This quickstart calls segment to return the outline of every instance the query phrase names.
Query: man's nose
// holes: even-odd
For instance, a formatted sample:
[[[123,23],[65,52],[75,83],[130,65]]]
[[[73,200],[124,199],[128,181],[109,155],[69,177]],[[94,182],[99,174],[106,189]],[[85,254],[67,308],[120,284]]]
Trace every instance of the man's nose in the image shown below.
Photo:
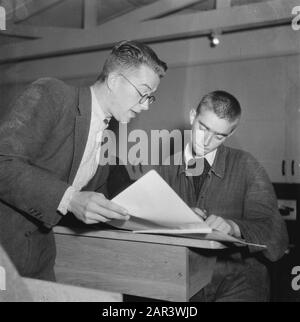
[[[148,110],[149,108],[149,104],[148,100],[142,104],[139,105],[142,107],[142,110]]]
[[[208,131],[207,130],[204,136],[204,145],[207,146],[210,144],[213,137],[213,133],[212,133]]]

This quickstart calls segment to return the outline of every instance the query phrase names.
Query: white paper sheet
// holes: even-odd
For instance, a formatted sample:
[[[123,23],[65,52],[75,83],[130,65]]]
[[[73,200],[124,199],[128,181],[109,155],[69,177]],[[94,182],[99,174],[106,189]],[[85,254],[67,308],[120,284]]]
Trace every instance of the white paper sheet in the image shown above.
[[[246,242],[245,240],[228,235],[219,231],[213,230],[212,233],[207,234],[199,233],[196,227],[192,229],[156,229],[138,230],[134,230],[133,233],[147,234],[151,234],[174,235],[178,235],[189,238],[198,239],[218,241],[222,242],[233,243],[239,246],[253,246],[265,249],[268,247],[265,245],[258,244]]]
[[[210,233],[212,230],[198,215],[194,213],[176,193],[162,178],[155,170],[151,170],[121,193],[112,199],[113,202],[127,209],[132,216],[130,220],[126,222],[116,221],[111,221],[110,224],[115,227],[133,230],[142,229],[152,229],[160,227],[177,228],[177,229],[186,228],[196,228],[198,233]]]

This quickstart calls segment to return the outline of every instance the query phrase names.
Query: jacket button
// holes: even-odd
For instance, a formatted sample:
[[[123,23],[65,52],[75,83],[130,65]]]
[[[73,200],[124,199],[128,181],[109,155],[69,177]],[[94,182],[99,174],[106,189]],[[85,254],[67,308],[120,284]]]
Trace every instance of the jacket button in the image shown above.
[[[31,235],[31,231],[27,231],[26,233],[25,231],[25,237],[29,237]]]

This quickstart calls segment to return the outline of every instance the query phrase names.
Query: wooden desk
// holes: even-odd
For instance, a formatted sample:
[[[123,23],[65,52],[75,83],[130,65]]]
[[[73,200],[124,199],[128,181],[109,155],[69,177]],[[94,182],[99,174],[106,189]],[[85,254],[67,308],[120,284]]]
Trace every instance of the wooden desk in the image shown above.
[[[85,230],[81,228],[76,230],[65,227],[56,227],[54,231],[57,245],[56,273],[58,282],[72,284],[131,295],[173,301],[187,301],[210,281],[216,258],[209,255],[207,249],[214,249],[225,248],[219,243],[214,241],[190,239],[181,237],[135,234],[126,231],[114,230]]]

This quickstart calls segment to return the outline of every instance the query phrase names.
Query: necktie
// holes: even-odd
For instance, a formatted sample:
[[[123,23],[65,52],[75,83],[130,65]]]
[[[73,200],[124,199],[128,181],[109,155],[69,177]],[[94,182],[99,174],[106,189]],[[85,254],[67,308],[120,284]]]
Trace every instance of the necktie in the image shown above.
[[[204,159],[204,166],[202,174],[194,176],[193,175],[193,180],[196,196],[197,199],[198,197],[204,182],[211,167],[205,157]],[[202,160],[203,162],[203,159]]]

